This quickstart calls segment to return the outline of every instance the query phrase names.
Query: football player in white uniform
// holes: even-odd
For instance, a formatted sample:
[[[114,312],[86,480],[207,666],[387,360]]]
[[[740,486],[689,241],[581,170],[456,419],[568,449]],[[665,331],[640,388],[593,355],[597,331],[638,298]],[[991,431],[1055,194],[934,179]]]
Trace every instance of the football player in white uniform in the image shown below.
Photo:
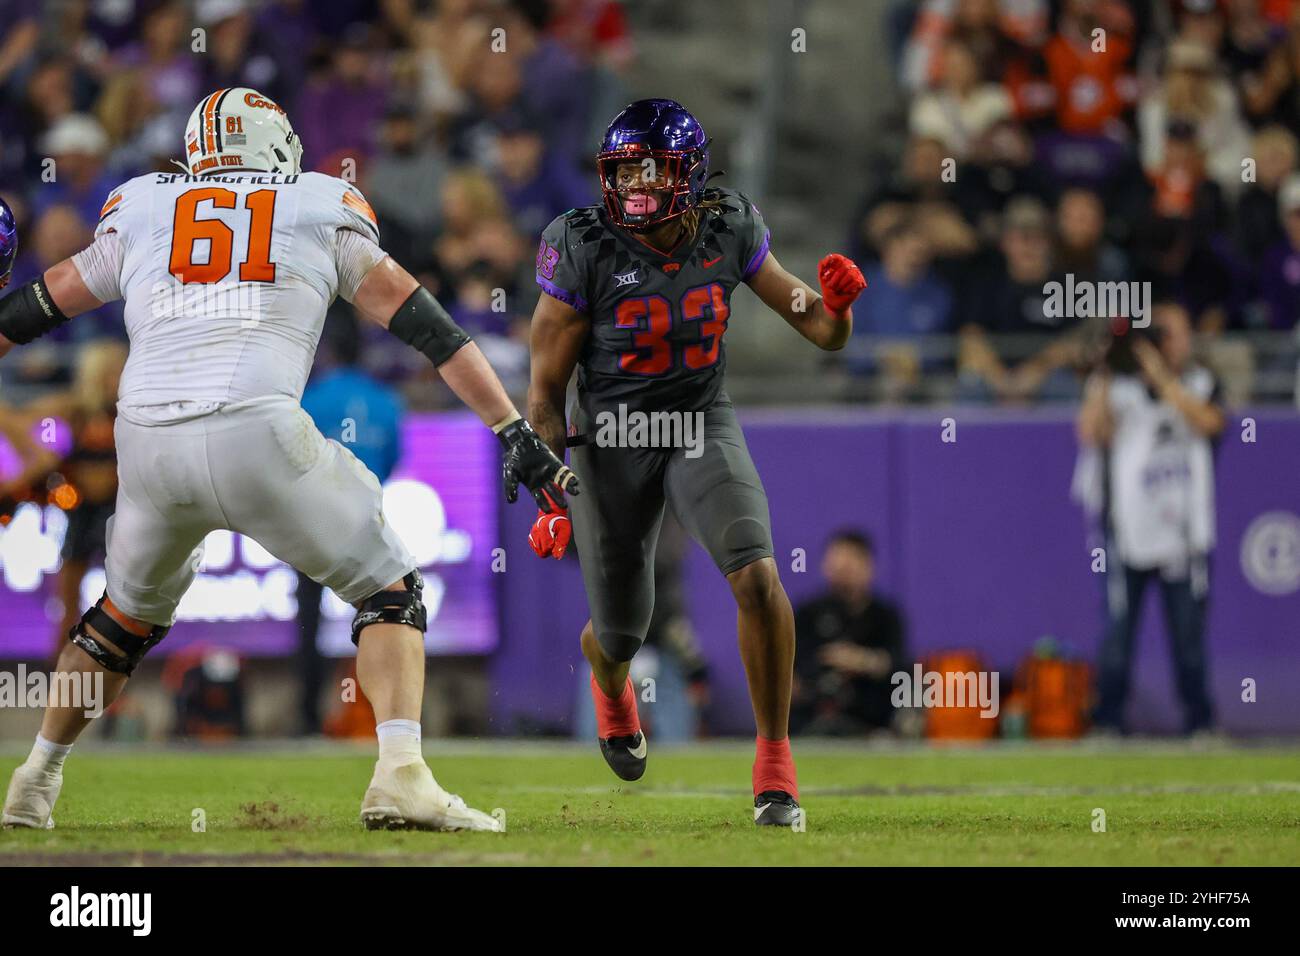
[[[502,824],[439,787],[421,754],[419,724],[425,665],[423,583],[415,562],[382,516],[380,483],[347,449],[323,437],[299,404],[330,302],[340,294],[362,315],[428,355],[449,387],[497,433],[505,449],[504,478],[509,501],[522,481],[542,506],[559,490],[577,493],[576,480],[518,414],[480,350],[412,276],[382,251],[374,214],[360,192],[342,179],[301,170],[302,147],[282,108],[252,89],[216,90],[198,104],[185,131],[185,172],[153,173],[131,180],[107,197],[93,244],[0,300],[0,355],[107,301],[123,298],[131,353],[120,386],[116,427],[120,488],[108,536],[106,593],[72,630],[57,664],[61,673],[103,673],[106,707],[119,694],[136,664],[164,637],[201,561],[203,539],[215,529],[238,531],[355,605],[358,681],[375,710],[380,753],[360,814],[367,827],[499,830]],[[89,720],[79,707],[51,705],[29,758],[12,775],[0,822],[10,826],[51,828],[64,758]]]

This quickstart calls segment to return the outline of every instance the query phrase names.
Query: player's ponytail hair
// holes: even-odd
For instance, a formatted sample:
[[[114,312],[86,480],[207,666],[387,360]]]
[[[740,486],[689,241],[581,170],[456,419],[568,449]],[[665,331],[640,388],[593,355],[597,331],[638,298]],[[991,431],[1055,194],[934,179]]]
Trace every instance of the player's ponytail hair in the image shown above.
[[[700,201],[684,213],[682,217],[685,234],[689,240],[693,241],[697,234],[699,226],[702,220],[702,214],[714,214],[721,206],[723,201],[720,193],[715,189],[708,189],[702,195]]]

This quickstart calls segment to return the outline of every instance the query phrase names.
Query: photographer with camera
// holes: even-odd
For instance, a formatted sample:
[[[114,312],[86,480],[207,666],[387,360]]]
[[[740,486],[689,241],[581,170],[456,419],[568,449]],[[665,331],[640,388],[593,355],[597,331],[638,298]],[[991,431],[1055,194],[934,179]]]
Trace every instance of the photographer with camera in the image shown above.
[[[1184,730],[1190,734],[1209,730],[1213,716],[1206,686],[1205,630],[1209,556],[1215,540],[1213,443],[1226,427],[1215,375],[1193,359],[1190,316],[1182,305],[1165,301],[1152,309],[1152,328],[1128,330],[1114,336],[1101,362],[1088,380],[1077,424],[1080,441],[1101,451],[1104,477],[1103,516],[1106,543],[1107,622],[1098,663],[1099,699],[1094,722],[1100,731],[1123,732],[1136,630],[1144,592],[1152,579],[1158,579],[1171,643],[1178,691],[1184,706]]]

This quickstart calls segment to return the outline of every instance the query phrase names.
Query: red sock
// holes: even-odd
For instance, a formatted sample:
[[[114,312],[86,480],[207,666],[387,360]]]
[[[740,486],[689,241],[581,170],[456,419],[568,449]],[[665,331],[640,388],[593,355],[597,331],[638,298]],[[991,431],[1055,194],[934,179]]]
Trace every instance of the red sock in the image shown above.
[[[777,740],[770,740],[757,735],[756,740],[756,755],[752,777],[754,796],[769,790],[779,790],[787,792],[798,800],[798,794],[795,765],[791,753],[788,737]]]
[[[609,698],[597,683],[593,674],[591,678],[591,690],[598,726],[598,736],[603,739],[620,736],[631,736],[639,732],[640,727],[636,704],[636,698],[630,677],[626,681],[623,691],[617,698]]]

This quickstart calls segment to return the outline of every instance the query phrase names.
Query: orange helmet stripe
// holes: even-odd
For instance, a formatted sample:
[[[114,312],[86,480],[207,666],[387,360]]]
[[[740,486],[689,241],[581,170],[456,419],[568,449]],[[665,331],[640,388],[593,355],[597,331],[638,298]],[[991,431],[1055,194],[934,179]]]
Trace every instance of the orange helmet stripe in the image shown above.
[[[206,152],[211,153],[216,152],[215,123],[214,113],[217,102],[223,94],[227,92],[229,88],[216,91],[209,97],[204,106],[203,113],[203,128],[206,139]]]

